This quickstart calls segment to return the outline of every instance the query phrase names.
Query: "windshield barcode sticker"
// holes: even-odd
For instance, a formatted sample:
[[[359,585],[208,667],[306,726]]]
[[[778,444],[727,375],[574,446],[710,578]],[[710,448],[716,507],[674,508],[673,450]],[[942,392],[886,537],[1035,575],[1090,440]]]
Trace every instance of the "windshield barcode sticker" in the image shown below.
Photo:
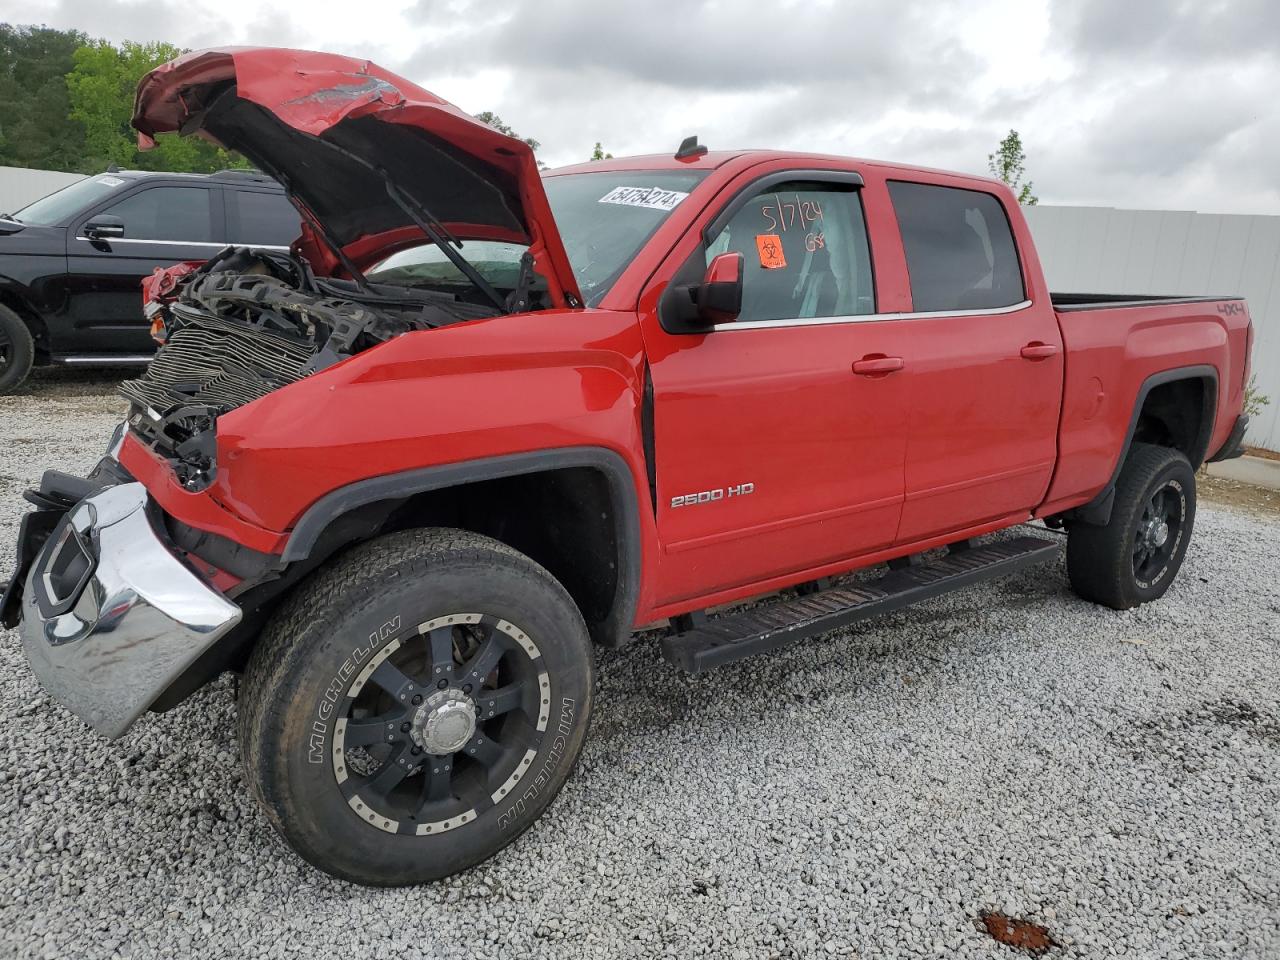
[[[597,202],[641,207],[666,211],[670,211],[688,196],[687,192],[672,191],[656,187],[618,186],[603,197]]]

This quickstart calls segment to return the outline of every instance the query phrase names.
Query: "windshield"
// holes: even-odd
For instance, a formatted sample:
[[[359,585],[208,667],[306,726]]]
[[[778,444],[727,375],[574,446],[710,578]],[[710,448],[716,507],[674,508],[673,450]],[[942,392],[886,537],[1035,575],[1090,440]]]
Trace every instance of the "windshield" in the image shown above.
[[[544,186],[580,290],[588,307],[597,304],[648,238],[706,174],[700,171],[603,172],[546,177]],[[365,272],[368,280],[402,285],[471,286],[471,281],[431,242],[397,252]],[[484,279],[500,291],[518,287],[521,257],[528,249],[522,244],[473,240],[462,243],[459,251]],[[533,289],[545,289],[545,283],[537,282]]]
[[[568,256],[586,305],[593,306],[600,301],[638,251],[671,212],[705,176],[705,171],[665,171],[606,171],[545,177],[543,183]]]
[[[446,256],[443,251],[431,242],[400,251],[383,260],[365,273],[366,278],[372,281],[404,285],[457,286],[470,286],[471,282]],[[498,289],[512,290],[518,285],[521,258],[527,249],[526,245],[502,242],[469,240],[462,243],[458,250],[485,280]]]
[[[51,226],[65,222],[79,212],[101,200],[126,183],[125,179],[107,174],[83,179],[28,205],[15,213],[13,218],[25,224]]]

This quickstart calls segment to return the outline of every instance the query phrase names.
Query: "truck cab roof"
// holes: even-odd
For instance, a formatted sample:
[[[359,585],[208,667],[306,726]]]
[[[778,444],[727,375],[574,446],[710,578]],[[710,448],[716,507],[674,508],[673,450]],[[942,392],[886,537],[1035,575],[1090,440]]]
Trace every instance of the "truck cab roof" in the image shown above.
[[[871,167],[914,175],[940,175],[967,180],[990,187],[1005,188],[1003,182],[987,176],[918,165],[821,153],[763,149],[741,149],[737,150],[710,150],[700,154],[681,158],[674,153],[648,154],[582,162],[545,171],[544,177],[590,172],[694,169],[708,171],[728,166],[740,169],[766,162],[782,160],[795,162],[799,167],[811,162],[832,163],[847,167]]]

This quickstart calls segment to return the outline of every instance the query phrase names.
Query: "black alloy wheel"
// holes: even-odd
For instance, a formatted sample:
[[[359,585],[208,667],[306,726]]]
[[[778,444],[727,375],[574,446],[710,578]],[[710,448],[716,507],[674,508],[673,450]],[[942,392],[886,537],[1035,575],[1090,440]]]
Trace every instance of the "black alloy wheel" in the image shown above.
[[[334,776],[347,802],[358,815],[383,831],[424,836],[451,830],[474,820],[479,812],[502,801],[529,770],[550,719],[549,678],[540,667],[541,652],[523,630],[506,620],[466,612],[438,617],[387,643],[351,682],[336,716],[332,762]]]
[[[274,826],[304,859],[336,876],[364,884],[391,886],[426,882],[456,873],[495,854],[533,825],[567,780],[583,745],[591,713],[593,669],[591,641],[581,614],[564,587],[543,567],[499,541],[471,532],[437,528],[398,531],[367,541],[339,555],[296,586],[266,626],[245,670],[239,705],[240,738],[248,782]]]
[[[1103,526],[1074,521],[1068,530],[1067,567],[1071,587],[1080,597],[1121,611],[1158,598],[1169,589],[1186,555],[1193,528],[1196,504],[1194,472],[1185,454],[1176,449],[1144,443],[1134,443],[1117,478],[1110,518]]]
[[[1133,573],[1139,588],[1148,588],[1167,570],[1170,560],[1181,542],[1187,511],[1187,498],[1181,483],[1175,479],[1169,479],[1165,484],[1154,491],[1144,504],[1134,528],[1133,545]]]

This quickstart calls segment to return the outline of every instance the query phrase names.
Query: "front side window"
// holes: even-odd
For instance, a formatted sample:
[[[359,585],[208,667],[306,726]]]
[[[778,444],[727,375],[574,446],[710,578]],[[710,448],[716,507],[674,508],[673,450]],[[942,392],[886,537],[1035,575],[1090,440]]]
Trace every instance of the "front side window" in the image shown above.
[[[124,224],[124,239],[201,243],[214,241],[208,189],[193,187],[159,186],[143,190],[99,212],[120,218]]]
[[[847,316],[874,313],[875,305],[868,238],[858,192],[847,185],[797,181],[768,188],[751,197],[710,242],[706,250],[706,262],[723,253],[741,253],[744,259],[743,294],[739,322]]]
[[[901,232],[907,262],[914,311],[935,312],[991,309],[1014,305],[1025,299],[1021,270],[1009,221],[999,200],[993,195],[979,191],[900,181],[889,182],[889,191]]]

